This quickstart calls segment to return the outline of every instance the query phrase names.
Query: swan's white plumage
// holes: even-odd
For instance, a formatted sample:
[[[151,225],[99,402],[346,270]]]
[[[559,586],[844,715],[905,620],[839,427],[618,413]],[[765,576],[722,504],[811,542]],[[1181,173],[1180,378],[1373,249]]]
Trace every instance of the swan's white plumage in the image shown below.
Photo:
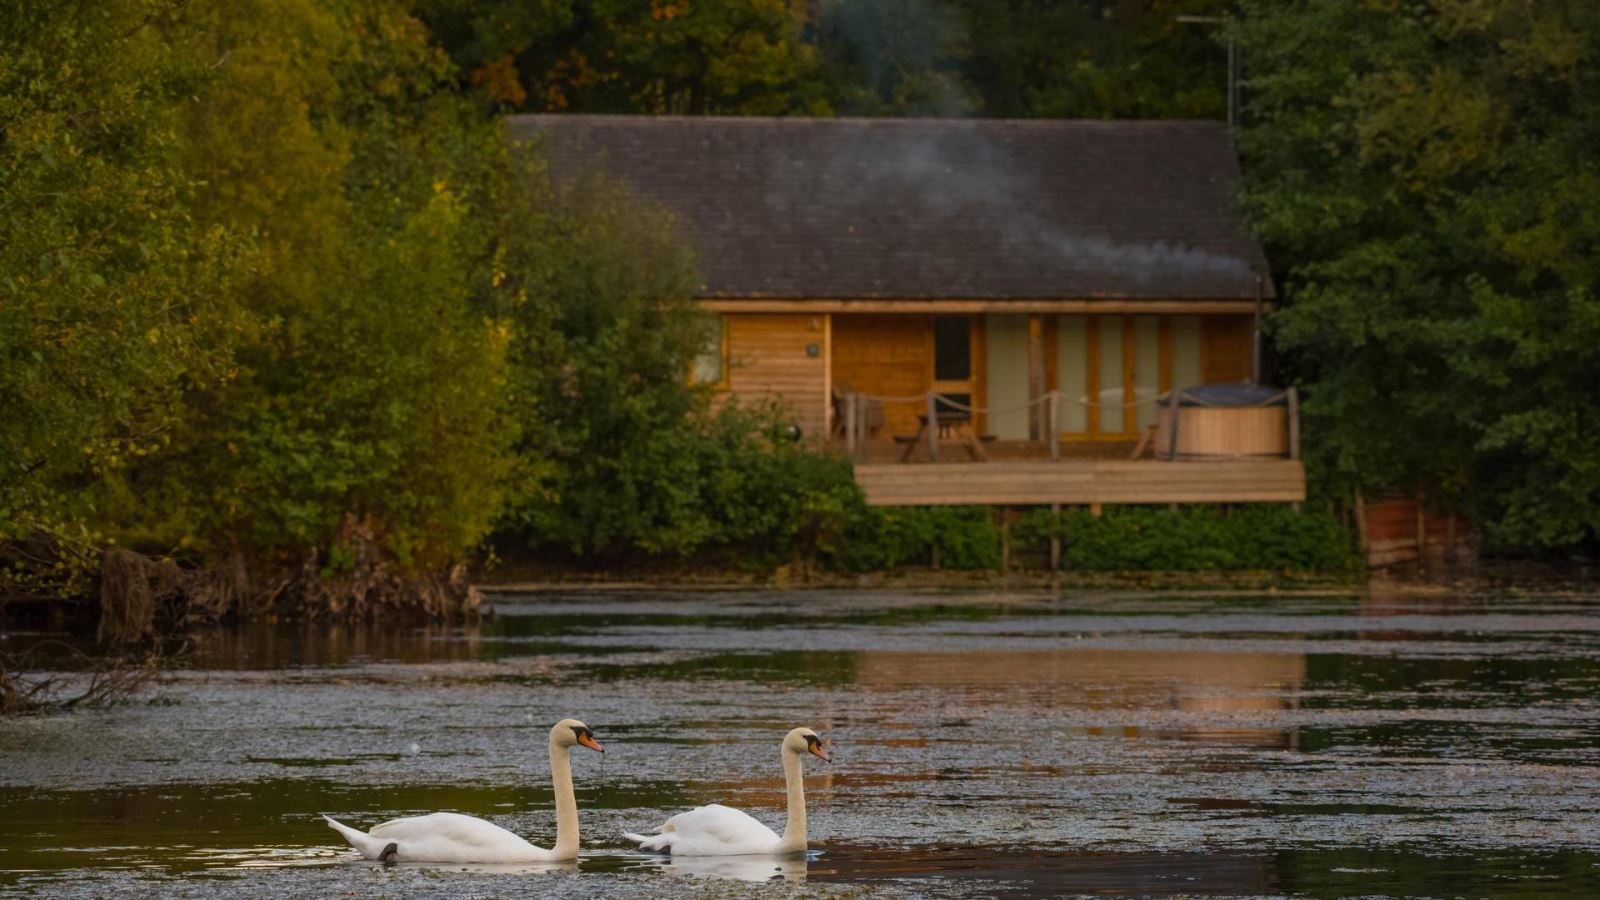
[[[515,834],[486,820],[457,813],[440,812],[427,815],[395,819],[376,826],[363,833],[328,818],[330,825],[340,832],[367,859],[377,859],[389,843],[397,843],[397,860],[445,863],[515,863],[552,861],[556,859],[553,851],[538,847]]]
[[[781,756],[787,792],[787,822],[782,836],[744,812],[717,804],[699,807],[668,819],[654,835],[623,833],[626,838],[635,842],[644,850],[669,853],[675,857],[797,854],[806,851],[806,810],[803,786],[802,755],[809,753],[826,761],[830,758],[821,748],[820,738],[809,728],[797,728],[785,735]]]
[[[648,836],[629,833],[624,836],[639,843],[641,849],[684,856],[715,856],[779,853],[781,837],[765,825],[742,811],[718,804],[711,804],[676,815],[666,821],[655,835]]]
[[[580,742],[599,750],[583,723],[565,719],[552,728],[550,740],[552,775],[557,811],[557,841],[552,849],[539,848],[514,833],[485,820],[457,813],[444,812],[394,819],[363,832],[324,816],[330,827],[339,832],[365,859],[378,860],[390,844],[395,845],[394,861],[407,862],[509,864],[571,860],[578,855],[578,823],[568,753],[571,747]]]

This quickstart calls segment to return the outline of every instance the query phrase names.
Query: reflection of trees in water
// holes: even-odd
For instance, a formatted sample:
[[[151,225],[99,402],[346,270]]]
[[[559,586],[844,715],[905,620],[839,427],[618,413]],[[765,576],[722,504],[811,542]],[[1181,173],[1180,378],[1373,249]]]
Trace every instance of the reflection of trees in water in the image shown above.
[[[463,787],[447,785],[409,785],[398,791],[391,787],[353,787],[321,778],[300,777],[225,784],[177,783],[95,790],[16,791],[0,788],[0,799],[11,831],[0,855],[23,854],[31,867],[54,868],[48,858],[56,848],[125,847],[134,856],[178,864],[202,851],[197,846],[221,823],[226,823],[227,847],[333,845],[339,838],[322,823],[317,810],[340,812],[369,827],[395,815],[451,808],[499,818],[508,809],[541,810],[537,826],[543,832],[553,832],[553,819],[548,815],[549,787],[541,793],[516,786]],[[369,762],[371,757],[359,759],[282,760],[283,764],[315,767],[301,772]],[[63,869],[83,866],[85,854],[78,849],[59,853]]]
[[[1595,873],[1600,861],[1593,852],[1553,851],[1518,851],[1474,849],[1469,853],[1413,852],[1364,847],[1280,851],[1274,855],[1272,865],[1277,874],[1279,890],[1286,894],[1309,893],[1322,896],[1492,896],[1596,896],[1599,885]]]
[[[807,876],[812,883],[833,882],[869,887],[876,883],[915,884],[907,879],[935,876],[926,883],[952,887],[969,884],[975,892],[988,896],[1004,885],[1000,893],[1027,896],[1169,896],[1178,890],[1183,895],[1254,895],[1278,891],[1273,857],[1262,853],[1220,851],[1204,852],[1130,852],[1067,850],[1029,851],[1007,846],[919,846],[908,848],[866,848],[835,846],[809,864]]]
[[[475,660],[482,657],[482,643],[477,626],[408,625],[315,623],[253,624],[196,631],[190,636],[190,657],[197,667],[212,669],[248,669],[349,664],[352,660],[378,660],[414,663]]]
[[[613,680],[632,679],[679,682],[707,679],[761,683],[829,687],[855,684],[861,651],[794,650],[784,651],[717,652],[664,662],[631,662],[624,664],[596,663],[586,668],[586,676],[595,680]]]

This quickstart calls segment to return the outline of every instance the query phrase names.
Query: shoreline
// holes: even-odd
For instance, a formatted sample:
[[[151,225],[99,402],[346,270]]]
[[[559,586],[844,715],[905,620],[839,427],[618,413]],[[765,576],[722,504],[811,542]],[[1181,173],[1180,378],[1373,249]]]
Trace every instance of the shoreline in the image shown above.
[[[902,572],[855,575],[813,574],[802,578],[778,574],[706,573],[593,573],[557,572],[474,578],[472,587],[486,595],[550,592],[703,591],[721,592],[752,591],[916,590],[1024,589],[1175,590],[1190,593],[1223,591],[1266,595],[1360,593],[1365,581],[1358,575],[1310,573],[1296,574],[1253,572],[1040,573],[1036,572],[1007,573],[912,570]]]
[[[702,591],[714,592],[759,591],[915,590],[919,591],[1046,590],[1171,591],[1191,596],[1223,592],[1241,596],[1281,596],[1393,594],[1403,596],[1432,596],[1460,593],[1538,594],[1551,597],[1592,595],[1600,590],[1600,571],[1582,563],[1555,564],[1520,561],[1479,561],[1470,565],[1419,569],[1413,566],[1328,573],[1247,571],[1055,572],[1028,570],[1008,572],[939,570],[924,568],[860,574],[817,572],[797,573],[784,567],[774,572],[750,573],[723,570],[707,572],[622,570],[610,572],[588,572],[557,568],[519,567],[500,573],[476,573],[471,585],[486,596],[525,593],[567,592]]]

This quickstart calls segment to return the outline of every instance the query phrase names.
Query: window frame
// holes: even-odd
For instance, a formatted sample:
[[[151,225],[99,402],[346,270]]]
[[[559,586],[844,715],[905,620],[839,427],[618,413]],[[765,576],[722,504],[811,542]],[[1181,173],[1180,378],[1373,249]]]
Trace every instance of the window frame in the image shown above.
[[[718,329],[718,345],[716,350],[719,368],[718,377],[716,381],[702,380],[698,377],[698,369],[701,360],[710,356],[711,352],[710,347],[704,347],[691,358],[688,367],[688,380],[692,385],[709,387],[714,390],[722,391],[730,389],[730,367],[729,363],[730,331],[729,316],[724,313],[717,313]]]
[[[1157,376],[1158,394],[1170,391],[1173,375],[1172,340],[1172,314],[1113,313],[1083,313],[1085,394],[1097,399],[1103,396],[1100,367],[1100,328],[1102,319],[1114,317],[1121,320],[1120,351],[1120,395],[1123,401],[1118,407],[1122,414],[1123,430],[1113,432],[1101,428],[1101,409],[1097,406],[1087,408],[1084,431],[1059,430],[1059,439],[1076,442],[1124,442],[1137,439],[1142,430],[1137,425],[1137,377],[1138,355],[1137,322],[1141,316],[1153,316],[1157,321]],[[1055,389],[1059,389],[1061,367],[1071,363],[1058,357],[1051,382]],[[1051,340],[1051,355],[1059,354],[1059,341]],[[1056,316],[1056,323],[1064,316]]]

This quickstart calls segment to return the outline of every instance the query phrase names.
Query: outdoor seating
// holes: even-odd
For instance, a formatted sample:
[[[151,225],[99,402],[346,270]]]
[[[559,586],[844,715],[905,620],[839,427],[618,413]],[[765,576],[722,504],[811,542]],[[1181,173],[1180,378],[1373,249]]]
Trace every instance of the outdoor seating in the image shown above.
[[[940,440],[949,440],[965,448],[973,461],[986,462],[990,459],[984,446],[996,439],[996,435],[979,435],[974,431],[971,413],[963,411],[944,411],[937,414],[935,433]],[[910,462],[918,446],[928,446],[930,460],[937,461],[937,451],[929,428],[930,418],[925,414],[918,414],[919,427],[915,436],[894,435],[896,443],[904,446],[900,459],[901,463]]]
[[[860,418],[858,423],[862,436],[867,437],[876,436],[882,429],[886,422],[884,407],[880,401],[858,396],[858,402],[863,406],[857,413]],[[848,386],[834,385],[831,389],[832,423],[831,437],[840,438],[844,436],[848,427],[847,419],[849,411],[847,397],[851,392]]]

